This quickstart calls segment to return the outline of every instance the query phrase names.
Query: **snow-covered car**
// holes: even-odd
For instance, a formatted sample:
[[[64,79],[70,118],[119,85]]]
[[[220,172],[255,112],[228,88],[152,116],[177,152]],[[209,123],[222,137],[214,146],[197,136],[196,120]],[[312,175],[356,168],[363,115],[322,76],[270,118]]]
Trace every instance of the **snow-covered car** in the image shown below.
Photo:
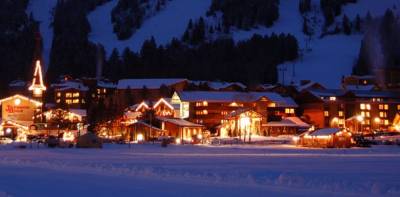
[[[9,144],[13,142],[13,140],[9,138],[2,137],[1,139],[0,137],[0,144]]]
[[[382,144],[391,145],[400,143],[400,132],[380,132],[371,137],[368,137],[368,139],[369,139],[377,144]]]

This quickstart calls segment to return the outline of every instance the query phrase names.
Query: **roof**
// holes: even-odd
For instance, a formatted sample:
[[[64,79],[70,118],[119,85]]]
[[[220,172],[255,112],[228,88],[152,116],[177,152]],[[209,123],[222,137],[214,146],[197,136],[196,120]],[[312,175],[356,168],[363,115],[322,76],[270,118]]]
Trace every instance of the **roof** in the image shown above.
[[[177,78],[161,78],[157,79],[123,79],[119,80],[117,85],[117,89],[141,89],[145,87],[149,89],[157,89],[161,87],[163,85],[170,86],[179,83],[187,81],[187,79]]]
[[[298,107],[294,100],[289,97],[283,97],[277,93],[271,92],[229,92],[207,91],[181,91],[177,92],[179,96],[182,101],[193,102],[199,102],[203,101],[214,102],[253,102],[258,100],[264,97],[276,103],[278,107]]]
[[[86,117],[87,115],[87,111],[84,109],[69,109],[69,112],[80,116],[82,117]]]
[[[400,98],[400,92],[388,91],[379,91],[361,90],[355,90],[351,91],[348,91],[353,94],[357,97],[370,98],[396,98],[396,99]]]
[[[197,85],[201,85],[199,84],[203,83],[207,84],[210,88],[215,90],[219,90],[230,87],[231,86],[237,86],[243,89],[247,88],[246,87],[243,83],[237,82],[233,82],[215,81],[190,81],[193,83]]]
[[[350,90],[370,90],[368,91],[375,89],[376,86],[374,85],[347,85],[346,84],[345,89]]]
[[[287,117],[279,121],[273,121],[269,122],[264,126],[275,127],[284,127],[282,126],[289,127],[293,127],[308,128],[311,126],[301,120],[300,118],[296,117]]]
[[[89,89],[88,87],[84,85],[81,81],[77,80],[64,80],[59,83],[55,84],[52,84],[51,87],[55,88],[57,90],[62,91],[71,89],[75,89],[81,91],[88,91]]]
[[[324,89],[322,85],[316,82],[313,82],[311,81],[307,83],[306,84],[297,86],[297,88],[296,88],[299,92],[305,90],[314,88],[314,86],[318,86],[322,87],[323,90]],[[322,88],[318,88],[320,89]]]
[[[0,100],[0,105],[4,102],[9,100],[16,99],[16,98],[25,100],[33,103],[38,106],[41,106],[42,104],[42,102],[38,101],[28,97],[20,95],[21,94],[16,94],[16,95],[5,98]]]
[[[114,83],[102,80],[98,80],[100,81],[97,81],[97,86],[103,88],[115,88],[118,86]]]
[[[322,136],[331,135],[336,133],[342,130],[341,128],[326,128],[322,129],[316,130],[308,134],[308,135],[313,136]]]
[[[162,121],[167,122],[183,127],[204,127],[204,126],[199,124],[193,123],[183,119],[173,118],[158,117],[156,118]]]
[[[345,90],[339,89],[312,89],[308,91],[315,96],[320,97],[337,96],[341,96],[345,94],[346,92]]]

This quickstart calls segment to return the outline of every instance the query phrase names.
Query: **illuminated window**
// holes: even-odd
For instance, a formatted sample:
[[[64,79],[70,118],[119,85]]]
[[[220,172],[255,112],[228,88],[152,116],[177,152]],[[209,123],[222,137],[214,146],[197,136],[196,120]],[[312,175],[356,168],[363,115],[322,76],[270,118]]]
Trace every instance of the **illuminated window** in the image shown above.
[[[103,93],[105,94],[107,92],[106,89],[103,89]]]
[[[389,125],[389,120],[387,119],[384,120],[384,125]]]
[[[363,103],[360,104],[360,109],[363,110],[367,109],[366,108],[365,104]]]
[[[276,107],[276,103],[272,103],[274,102],[270,103],[269,102],[268,107]]]
[[[384,107],[385,110],[388,110],[389,108],[388,104],[385,104]]]
[[[207,110],[203,110],[203,114],[206,115],[208,114],[208,111]]]
[[[371,120],[367,119],[363,122],[367,125],[370,125],[370,121]]]
[[[221,111],[221,115],[227,115],[229,113],[226,111]]]
[[[332,101],[336,101],[336,97],[332,97],[334,96],[328,98],[330,99],[328,100]]]
[[[72,93],[66,93],[65,96],[67,98],[71,98],[72,97]]]
[[[200,111],[196,111],[196,115],[207,115],[208,113],[208,111],[206,110],[202,110]]]
[[[76,97],[74,98],[79,97],[80,93],[79,95],[79,92],[75,92],[74,94],[73,92],[73,97]]]
[[[367,80],[363,80],[363,84],[366,85],[367,84]]]
[[[370,112],[368,111],[365,113],[366,117],[370,117]]]
[[[82,101],[83,105],[85,102],[85,100],[83,98]]]
[[[75,104],[79,103],[79,99],[73,99],[72,103],[73,102]]]
[[[338,114],[339,117],[343,117],[344,114],[343,111],[339,111]]]
[[[399,110],[400,112],[400,105],[397,105],[397,110]]]
[[[65,103],[70,104],[72,104],[72,100],[71,99],[67,99],[65,102]]]
[[[203,106],[208,106],[208,102],[207,101],[203,101]]]
[[[57,97],[61,97],[61,93],[59,92],[57,92]]]
[[[324,111],[324,115],[325,117],[329,117],[329,111]]]
[[[365,112],[363,111],[361,111],[361,115],[362,117],[366,117]]]
[[[371,110],[371,105],[370,104],[366,104],[366,108],[367,110]]]
[[[338,124],[344,124],[344,119],[339,119],[338,122]]]
[[[221,120],[221,124],[227,123],[229,121],[227,120]]]
[[[288,114],[294,114],[295,112],[294,108],[285,108],[285,113]]]
[[[101,92],[101,90],[99,89],[97,89],[97,94],[100,94]]]
[[[387,116],[387,112],[383,112],[382,110],[379,114],[380,117],[382,118],[386,118]]]
[[[58,99],[57,98],[56,103],[60,103],[61,101],[62,100]]]

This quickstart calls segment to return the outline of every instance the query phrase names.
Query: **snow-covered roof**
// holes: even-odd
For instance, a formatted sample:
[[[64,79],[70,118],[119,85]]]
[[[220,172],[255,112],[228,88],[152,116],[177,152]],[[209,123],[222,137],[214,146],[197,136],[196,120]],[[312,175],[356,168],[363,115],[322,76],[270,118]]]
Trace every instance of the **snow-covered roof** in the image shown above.
[[[298,107],[294,100],[289,97],[283,97],[277,93],[271,92],[230,92],[208,91],[181,91],[177,93],[182,101],[193,102],[199,102],[203,101],[214,102],[253,102],[258,100],[264,97],[268,99],[277,104],[277,107]]]
[[[193,123],[183,119],[173,118],[158,117],[156,118],[162,121],[167,122],[183,127],[204,127],[204,126],[199,124]]]
[[[233,82],[215,81],[192,81],[190,82],[196,85],[205,84],[207,84],[211,89],[215,90],[219,90],[227,88],[233,86],[237,86],[243,89],[246,89],[246,87],[243,83],[239,82]]]
[[[305,90],[314,88],[312,87],[314,86],[322,86],[322,85],[316,82],[311,81],[303,85],[299,85],[296,87],[299,92]]]
[[[70,112],[74,114],[78,115],[82,117],[86,117],[87,115],[87,111],[84,109],[69,109],[69,113]]]
[[[170,86],[179,83],[187,81],[187,79],[179,78],[167,78],[161,79],[163,78],[160,78],[156,79],[122,79],[118,81],[117,88],[120,89],[129,89],[127,88],[134,89],[141,89],[145,87],[149,89],[157,89],[161,87],[163,85]]]
[[[88,87],[84,85],[81,81],[77,80],[64,80],[59,83],[55,84],[52,84],[51,87],[52,87],[59,91],[62,91],[71,89],[75,89],[81,91],[88,91],[89,89]]]
[[[345,90],[337,89],[313,89],[308,91],[310,92],[310,93],[318,97],[337,96],[341,96],[345,94],[346,92]]]
[[[342,130],[341,128],[326,128],[322,129],[316,130],[315,131],[308,134],[308,135],[313,136],[325,136],[334,134]]]
[[[373,85],[347,85],[346,84],[345,89],[350,90],[372,90],[377,86]]]
[[[263,126],[276,127],[293,127],[308,128],[311,126],[301,120],[300,118],[296,117],[287,117],[279,121],[273,121],[269,122]]]
[[[400,98],[400,94],[399,92],[391,91],[378,91],[360,90],[355,90],[351,91],[348,91],[353,94],[357,97],[370,98],[394,98],[398,99]]]
[[[100,81],[97,81],[97,86],[103,88],[115,88],[118,86],[114,83],[102,80],[98,80]]]

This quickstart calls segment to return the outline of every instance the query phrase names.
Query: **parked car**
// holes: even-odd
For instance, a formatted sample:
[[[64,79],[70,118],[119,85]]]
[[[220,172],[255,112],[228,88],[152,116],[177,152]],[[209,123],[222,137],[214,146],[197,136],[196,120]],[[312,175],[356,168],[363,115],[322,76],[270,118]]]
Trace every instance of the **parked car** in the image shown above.
[[[356,146],[361,147],[370,147],[373,143],[372,141],[367,139],[362,136],[354,136],[353,138],[356,143]]]
[[[9,144],[13,142],[13,140],[9,138],[3,137],[1,137],[0,140],[0,144]]]
[[[380,132],[375,132],[367,137],[367,139],[372,141],[372,142],[376,144],[393,145],[400,141],[400,132],[384,132],[378,131]]]

